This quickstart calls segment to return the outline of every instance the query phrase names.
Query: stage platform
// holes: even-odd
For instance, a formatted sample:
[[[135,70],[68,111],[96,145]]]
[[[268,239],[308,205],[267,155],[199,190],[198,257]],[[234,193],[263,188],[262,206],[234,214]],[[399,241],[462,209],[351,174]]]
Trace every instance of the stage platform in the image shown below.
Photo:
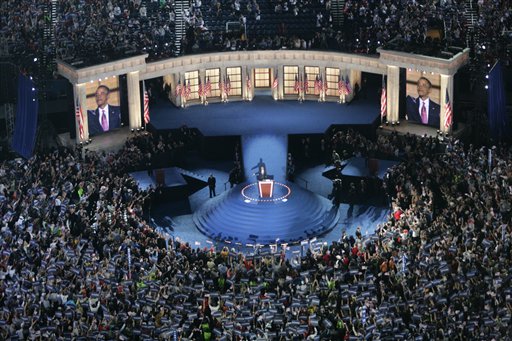
[[[151,187],[155,189],[159,188],[158,196],[157,200],[177,200],[185,198],[207,186],[207,180],[205,177],[193,172],[177,167],[170,167],[172,168],[157,169],[153,170],[150,176],[147,170],[128,173],[137,182],[139,189],[146,190]]]
[[[337,177],[352,177],[365,178],[367,179],[372,178],[376,178],[382,181],[387,171],[394,166],[400,163],[399,161],[375,159],[377,161],[376,166],[377,166],[376,170],[375,175],[372,175],[368,166],[368,161],[366,158],[358,157],[352,157],[342,162],[342,166],[340,170],[338,170],[333,166],[329,166],[323,171],[323,175],[327,178],[332,180]]]
[[[204,203],[193,215],[194,222],[199,231],[209,238],[215,241],[248,244],[258,244],[265,245],[277,243],[296,243],[309,238],[318,237],[329,232],[335,226],[339,219],[338,208],[333,207],[332,203],[323,197],[292,183],[287,183],[275,186],[274,199],[261,201],[252,198],[258,198],[257,188],[250,183],[243,183]]]
[[[185,108],[178,108],[168,101],[159,100],[151,106],[151,126],[157,130],[178,128],[184,124],[190,127],[198,128],[205,136],[249,135],[268,134],[303,134],[324,133],[328,127],[334,124],[349,125],[373,125],[379,118],[379,101],[378,97],[354,101],[349,104],[340,104],[336,102],[327,102],[307,101],[300,103],[295,100],[275,100],[270,96],[257,96],[251,101],[232,101],[228,103],[216,103],[205,106],[199,104],[191,105]]]
[[[396,133],[400,135],[412,134],[412,135],[432,137],[439,137],[438,130],[439,132],[439,128],[432,127],[419,124],[415,123],[410,123],[405,120],[400,122],[400,125],[383,124],[377,132],[387,134]],[[457,128],[452,131],[451,135],[456,138],[460,137],[464,134],[466,127],[463,123],[458,123]]]

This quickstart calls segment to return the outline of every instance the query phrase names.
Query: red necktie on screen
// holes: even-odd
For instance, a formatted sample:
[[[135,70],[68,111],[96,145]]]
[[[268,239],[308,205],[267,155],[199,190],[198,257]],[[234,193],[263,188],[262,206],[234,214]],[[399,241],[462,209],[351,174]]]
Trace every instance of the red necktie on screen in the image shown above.
[[[108,123],[105,111],[103,108],[101,111],[102,112],[101,123],[103,131],[108,131],[109,129]]]
[[[423,124],[428,124],[428,120],[426,107],[425,102],[422,103],[421,114],[421,120]]]

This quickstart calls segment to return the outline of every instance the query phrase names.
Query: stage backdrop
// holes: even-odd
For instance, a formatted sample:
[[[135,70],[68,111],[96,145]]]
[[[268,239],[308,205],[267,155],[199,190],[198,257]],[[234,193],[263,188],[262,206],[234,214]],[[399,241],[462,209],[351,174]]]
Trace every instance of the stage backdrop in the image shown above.
[[[258,171],[256,167],[261,159],[266,164],[267,175],[274,175],[274,180],[282,182],[286,180],[287,135],[272,135],[262,134],[260,135],[256,135],[242,136],[242,153],[244,164],[244,169],[247,181],[252,182],[256,182],[256,177],[254,174]]]

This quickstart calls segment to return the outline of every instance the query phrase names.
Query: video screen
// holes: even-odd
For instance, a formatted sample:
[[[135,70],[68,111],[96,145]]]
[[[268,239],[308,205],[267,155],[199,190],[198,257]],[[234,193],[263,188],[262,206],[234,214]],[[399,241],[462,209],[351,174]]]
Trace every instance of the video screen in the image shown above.
[[[440,100],[441,96],[440,91],[440,80],[441,78],[439,74],[424,73],[417,71],[407,70],[406,79],[406,117],[409,122],[431,126],[436,128],[440,128],[440,112],[441,114]]]
[[[96,135],[116,129],[121,127],[120,95],[118,78],[109,78],[102,81],[96,81],[87,83],[86,88],[86,93],[87,99],[86,106],[87,108],[89,135]]]

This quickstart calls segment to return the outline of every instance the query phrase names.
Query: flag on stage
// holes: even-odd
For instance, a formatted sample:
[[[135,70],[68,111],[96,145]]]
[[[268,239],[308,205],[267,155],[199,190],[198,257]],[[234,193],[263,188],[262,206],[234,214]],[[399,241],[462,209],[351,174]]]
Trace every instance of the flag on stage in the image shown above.
[[[204,91],[206,96],[210,96],[211,92],[211,82],[208,76],[206,82],[205,86],[205,90]]]
[[[338,77],[338,93],[339,95],[343,95],[345,90],[344,88],[344,84],[345,84],[342,76],[340,74]]]
[[[298,77],[298,75],[295,75],[294,90],[295,92],[299,92],[300,88],[300,83]]]
[[[382,81],[381,100],[381,118],[384,118],[386,115],[387,117],[387,94],[386,90],[385,79],[383,75]]]
[[[321,87],[320,79],[318,74],[317,73],[314,84],[314,88],[315,94],[319,94]]]
[[[250,90],[252,88],[252,84],[249,76],[247,73],[246,78],[246,82],[247,90]]]
[[[83,140],[85,138],[84,129],[83,119],[83,115],[79,99],[77,98],[75,111],[76,119],[78,123],[79,130],[79,134],[80,140]]]
[[[349,78],[348,74],[345,80],[345,91],[346,95],[347,95],[351,94],[352,90],[349,79]]]
[[[278,74],[276,70],[275,76],[273,82],[272,88],[275,89],[277,89],[279,83],[278,76]]]
[[[448,87],[446,90],[445,105],[445,119],[444,124],[445,128],[450,128],[452,125],[452,118],[453,114],[448,91]]]
[[[231,84],[229,75],[227,75],[226,78],[225,84],[226,90],[226,94],[229,94],[231,90]]]
[[[305,74],[304,82],[304,86],[303,87],[305,95],[307,92],[308,94],[308,88],[309,86],[307,74]]]
[[[191,92],[191,87],[190,80],[188,80],[185,91],[185,96],[187,100],[190,96]]]
[[[181,84],[181,80],[179,80],[175,90],[175,96],[177,97],[182,95],[183,88]]]
[[[205,94],[204,93],[203,87],[201,82],[201,78],[199,76],[198,81],[198,93],[199,97],[201,97]]]
[[[145,83],[143,80],[143,91],[144,97],[143,101],[144,115],[144,121],[146,125],[150,122],[149,103],[149,96],[147,91],[145,87]]]

